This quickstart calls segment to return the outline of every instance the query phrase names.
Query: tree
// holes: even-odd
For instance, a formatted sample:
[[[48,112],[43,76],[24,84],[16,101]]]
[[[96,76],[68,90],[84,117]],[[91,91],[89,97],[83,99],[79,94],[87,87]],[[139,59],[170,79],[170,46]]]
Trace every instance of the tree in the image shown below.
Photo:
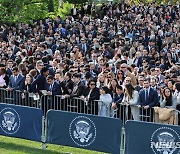
[[[29,23],[35,20],[44,19],[48,17],[55,18],[55,16],[59,15],[60,16],[63,18],[65,18],[67,14],[69,14],[73,6],[72,4],[68,3],[68,1],[63,3],[62,7],[60,7],[59,2],[59,0],[0,0],[0,14],[1,18],[0,19],[0,23],[16,23],[18,22]],[[84,0],[70,0],[77,3],[79,1],[79,2],[83,2]]]
[[[0,13],[1,19],[0,17],[0,22],[6,23],[27,22],[32,21],[30,20],[44,19],[48,13],[49,12],[54,10],[49,5],[53,0],[15,0],[0,0]]]
[[[80,4],[88,2],[88,0],[64,0],[65,3],[66,1],[73,4]]]

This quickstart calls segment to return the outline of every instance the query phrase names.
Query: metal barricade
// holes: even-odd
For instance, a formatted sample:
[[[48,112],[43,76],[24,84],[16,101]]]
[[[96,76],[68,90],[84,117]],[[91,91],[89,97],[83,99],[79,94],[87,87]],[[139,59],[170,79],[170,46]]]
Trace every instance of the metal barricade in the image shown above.
[[[79,98],[62,98],[62,96],[58,95],[54,96],[48,95],[42,95],[41,98],[41,109],[43,110],[44,114],[45,115],[47,111],[51,109],[55,110],[59,110],[71,112],[82,113],[86,114],[87,112],[87,107],[84,101]]]
[[[127,120],[134,120],[134,118],[131,111],[131,108],[136,108],[136,106],[133,106],[121,103],[122,104],[118,104],[117,108],[111,111],[115,112],[114,113],[114,118],[118,118],[122,120],[123,124],[125,124]]]
[[[80,98],[63,98],[62,96],[58,95],[54,96],[42,95],[40,99],[34,99],[35,94],[24,92],[17,90],[9,91],[4,88],[0,88],[0,103],[4,103],[17,105],[33,107],[42,109],[45,116],[46,113],[49,109],[60,110],[69,112],[84,113],[84,114],[99,115],[100,105],[98,105],[103,103],[99,100],[89,101],[85,101]],[[155,115],[154,110],[154,108],[151,108],[145,109],[142,107],[139,108],[137,105],[129,105],[121,103],[122,104],[118,104],[117,108],[112,110],[111,105],[105,109],[107,109],[109,113],[109,117],[111,117],[118,118],[122,120],[123,124],[125,124],[127,120],[135,120],[149,122],[154,122],[158,123],[154,120]],[[174,113],[175,117],[177,120],[176,124],[178,124],[178,112],[180,111],[175,110]]]
[[[86,102],[87,108],[87,114],[96,115],[98,115],[99,107],[98,106],[99,100],[94,100],[92,101]]]
[[[48,95],[42,95],[40,100],[40,104],[42,111],[43,109],[44,115],[45,115],[47,111],[51,109],[55,110],[59,110],[71,112],[81,113],[94,115],[98,115],[98,104],[99,100],[97,100],[86,102],[84,101],[80,98],[75,97],[73,98],[63,98],[62,96],[58,95],[54,96]]]
[[[153,118],[154,120],[154,109],[152,108],[144,109],[144,107],[139,107],[139,115],[140,121],[150,122],[154,122]]]
[[[145,109],[142,107],[139,108],[137,105],[130,105],[122,103],[120,103],[114,111],[115,112],[114,115],[115,118],[120,118],[123,122],[124,125],[128,119],[129,120],[144,121],[147,122],[153,122],[153,108]]]
[[[23,92],[19,90],[15,90],[9,91],[5,89],[1,88],[0,91],[0,102],[3,103],[12,104],[16,105],[27,106],[32,107],[39,108],[39,100],[34,100],[33,98],[33,94],[27,92]]]
[[[114,117],[116,118],[120,118],[123,122],[123,124],[125,124],[127,120],[133,120],[149,122],[154,122],[154,109],[152,108],[144,109],[143,107],[139,107],[136,105],[129,105],[121,103],[117,107],[114,111]]]
[[[59,97],[48,95],[42,95],[40,99],[40,108],[43,110],[43,114],[46,115],[46,112],[51,109],[56,110],[58,110],[59,109],[61,105],[58,104],[61,104],[61,99]],[[55,102],[59,102],[57,103],[55,105]]]
[[[6,101],[6,94],[7,96],[6,91],[4,88],[0,88],[0,102],[5,103]]]
[[[75,97],[75,98],[70,99],[70,100],[67,104],[68,111],[73,112],[79,113],[83,113],[86,114],[87,113],[86,108],[87,110],[86,103],[80,98]]]

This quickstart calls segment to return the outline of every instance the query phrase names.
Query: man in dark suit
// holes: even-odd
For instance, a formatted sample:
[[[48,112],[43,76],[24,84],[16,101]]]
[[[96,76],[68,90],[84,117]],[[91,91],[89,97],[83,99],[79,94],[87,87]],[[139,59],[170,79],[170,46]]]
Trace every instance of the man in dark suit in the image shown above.
[[[61,89],[60,84],[55,81],[54,82],[54,77],[52,75],[48,75],[46,79],[47,81],[46,89],[47,91],[47,95],[52,95],[53,96],[57,95],[61,95],[62,93]]]
[[[41,70],[40,74],[37,76],[37,78],[33,81],[32,86],[33,93],[39,94],[42,95],[42,90],[46,90],[46,83],[47,85],[46,79],[47,75],[48,77],[49,71],[47,67],[43,67]]]
[[[15,60],[16,56],[15,58],[15,55],[10,47],[8,47],[7,51],[7,55],[8,59]]]
[[[147,63],[148,61],[149,63],[152,58],[148,55],[148,51],[145,49],[144,48],[143,53],[142,59],[146,59]]]
[[[81,49],[83,53],[87,53],[89,49],[89,46],[86,42],[86,40],[87,39],[83,38],[82,37],[81,42],[79,45],[80,50]]]
[[[19,75],[19,71],[17,67],[13,67],[12,71],[13,75],[10,76],[9,83],[7,90],[11,91],[14,90],[21,90],[24,84],[23,82],[24,80],[23,81],[24,77],[20,74]]]
[[[13,53],[14,54],[15,54],[19,51],[20,51],[19,47],[16,46],[15,41],[11,41],[9,44],[12,49]]]
[[[151,58],[152,59],[149,55],[148,57],[148,52],[145,48],[143,51],[143,55],[138,58],[138,62],[137,66],[142,66],[143,60],[146,60],[148,62],[150,62]]]
[[[143,76],[139,76],[138,79],[138,85],[135,86],[135,90],[139,92],[142,88],[143,90],[143,86],[144,78]]]
[[[59,61],[58,59],[54,59],[53,62],[52,67],[49,67],[49,74],[53,76],[55,76],[56,71]]]
[[[124,95],[122,86],[118,85],[116,87],[116,92],[113,98],[112,109],[115,109],[113,110],[117,109],[117,117],[118,119],[121,115],[121,119],[123,120],[123,116],[125,112],[125,108],[119,104],[122,102]]]
[[[79,96],[83,95],[84,89],[85,91],[85,87],[83,83],[83,82],[80,81],[81,78],[81,74],[79,73],[77,73],[73,75],[73,80],[74,84],[72,92],[69,96],[70,98],[77,97],[81,97]],[[67,94],[66,96],[68,96]]]
[[[90,73],[93,78],[97,78],[97,76],[98,72],[95,70],[95,66],[93,62],[89,62],[90,69]]]
[[[151,77],[150,82],[151,88],[157,91],[159,90],[159,87],[157,83],[158,83],[158,79],[155,77]]]
[[[153,111],[154,110],[150,109],[158,104],[158,95],[157,91],[150,87],[150,84],[149,79],[144,79],[144,84],[143,82],[144,87],[141,91],[140,89],[139,95],[138,106],[140,108],[142,108],[141,113],[140,113],[143,117],[143,122],[144,120],[148,121],[152,121],[153,119]]]
[[[47,110],[52,109],[60,109],[61,102],[62,101],[57,101],[57,99],[59,100],[58,97],[54,97],[57,95],[61,95],[62,93],[61,88],[59,83],[55,81],[53,76],[52,75],[48,75],[46,79],[47,82],[46,87],[46,91],[47,91],[46,95],[42,97],[42,101],[43,99],[42,103],[43,111],[45,111],[46,114]]]
[[[171,50],[172,60],[173,58],[175,62],[178,62],[178,58],[179,60],[177,53],[176,54],[176,50],[177,49],[173,48]]]
[[[10,103],[15,104],[19,104],[20,102],[19,103],[20,99],[18,98],[21,98],[21,93],[17,91],[14,90],[22,90],[23,88],[24,83],[25,81],[25,77],[23,75],[19,74],[19,71],[17,67],[13,67],[12,72],[14,74],[10,76],[9,80],[9,84],[7,90],[10,91],[14,91],[10,93],[7,93],[8,96],[7,97],[12,99],[9,99],[13,101],[12,103],[10,100]]]
[[[99,66],[98,62],[98,58],[97,53],[93,53],[91,56],[91,60],[93,63],[95,67],[94,69],[97,71],[98,71],[98,64]]]
[[[12,59],[9,59],[7,62],[7,69],[6,74],[10,77],[12,74],[13,63],[14,63]]]
[[[157,84],[163,84],[164,83],[164,79],[165,79],[164,75],[160,74],[162,73],[160,67],[156,67],[155,70],[155,74],[158,79],[159,83]]]
[[[70,98],[79,97],[83,95],[85,88],[84,84],[83,84],[81,80],[80,82],[81,77],[81,74],[79,73],[77,73],[73,75],[73,80],[74,84],[72,92],[70,95],[65,95],[64,94],[65,98]],[[84,102],[80,100],[77,100],[71,99],[70,103],[72,103],[68,106],[70,106],[70,110],[76,112],[81,112],[81,113],[85,111],[83,111],[84,107]]]
[[[42,60],[39,60],[36,62],[36,66],[37,74],[35,78],[37,78],[37,77],[40,73],[42,68],[44,67],[44,62],[43,64]]]
[[[62,88],[64,96],[66,94],[70,95],[72,93],[74,85],[74,83],[71,78],[72,78],[72,74],[70,72],[66,72],[64,76],[64,82],[63,80],[60,84]]]
[[[63,95],[70,95],[73,89],[74,82],[71,80],[72,74],[70,72],[66,72],[64,76],[65,77],[62,77],[62,73],[59,69],[57,70],[56,71],[55,78],[55,82],[59,83],[60,85],[61,91]],[[62,99],[59,101],[57,102],[60,102],[59,108],[61,109],[59,110],[63,110],[67,111],[67,107],[68,101],[70,99],[66,98],[68,99]],[[63,98],[62,96],[61,98]]]

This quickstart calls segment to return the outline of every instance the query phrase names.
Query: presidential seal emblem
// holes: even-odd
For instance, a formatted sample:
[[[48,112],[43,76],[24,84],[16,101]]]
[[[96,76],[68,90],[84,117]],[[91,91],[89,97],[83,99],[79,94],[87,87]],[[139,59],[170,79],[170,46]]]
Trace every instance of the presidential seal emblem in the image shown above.
[[[10,108],[4,108],[0,113],[0,126],[4,133],[5,132],[7,134],[12,134],[16,133],[19,129],[20,125],[20,119],[19,115],[14,109]]]
[[[69,132],[70,136],[74,143],[78,145],[79,146],[84,147],[88,146],[92,144],[96,138],[96,128],[94,122],[87,117],[83,116],[79,116],[72,120],[72,121],[69,128]]]
[[[180,139],[179,135],[176,131],[171,128],[167,127],[162,127],[158,129],[152,134],[151,141],[151,147],[154,153],[157,154],[180,154]]]

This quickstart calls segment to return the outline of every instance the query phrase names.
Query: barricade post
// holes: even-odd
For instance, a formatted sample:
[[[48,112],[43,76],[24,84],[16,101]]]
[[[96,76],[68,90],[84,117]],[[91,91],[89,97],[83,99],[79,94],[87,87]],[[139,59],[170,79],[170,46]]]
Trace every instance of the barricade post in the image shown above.
[[[122,121],[118,119],[101,117],[97,116],[89,115],[59,111],[50,110],[47,114],[47,143],[63,145],[72,146],[74,147],[100,151],[105,152],[117,154],[120,153],[121,136],[122,122]]]
[[[21,138],[36,141],[41,142],[42,132],[42,110],[34,108],[20,106],[7,104],[0,103],[0,134],[6,136]]]
[[[46,148],[46,121],[44,116],[43,115],[42,122],[42,149],[45,150]]]
[[[125,126],[126,136],[126,146],[125,153],[128,154],[143,154],[147,153],[148,154],[152,154],[169,153],[176,154],[180,153],[180,127],[178,126],[168,125],[156,124],[148,122],[128,121],[127,121]]]

